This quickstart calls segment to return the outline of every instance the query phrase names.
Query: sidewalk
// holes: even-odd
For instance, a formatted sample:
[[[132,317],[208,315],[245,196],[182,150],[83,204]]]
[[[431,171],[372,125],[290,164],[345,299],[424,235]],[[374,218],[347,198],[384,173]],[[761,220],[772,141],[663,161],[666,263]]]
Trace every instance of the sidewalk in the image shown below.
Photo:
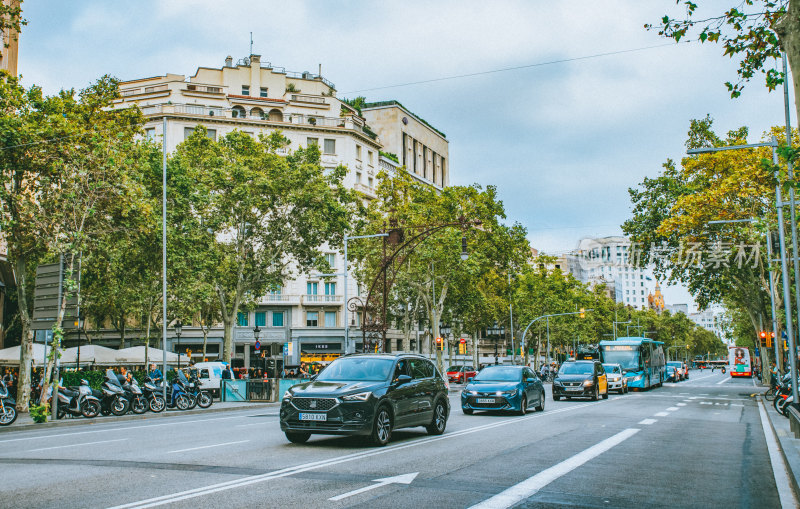
[[[108,424],[130,421],[149,420],[185,415],[205,414],[236,410],[273,409],[276,416],[281,402],[215,402],[212,406],[206,409],[196,408],[183,411],[172,409],[159,413],[146,412],[142,414],[134,414],[130,412],[122,416],[101,416],[91,419],[80,417],[69,417],[56,421],[49,421],[45,423],[34,423],[32,419],[28,413],[20,413],[12,426],[0,427],[0,434],[5,432],[38,429],[38,430],[81,425]]]
[[[796,439],[790,429],[790,424],[789,419],[778,414],[771,403],[761,398],[771,425],[777,437],[780,449],[790,477],[792,482],[792,486],[796,494],[800,494],[800,439]]]

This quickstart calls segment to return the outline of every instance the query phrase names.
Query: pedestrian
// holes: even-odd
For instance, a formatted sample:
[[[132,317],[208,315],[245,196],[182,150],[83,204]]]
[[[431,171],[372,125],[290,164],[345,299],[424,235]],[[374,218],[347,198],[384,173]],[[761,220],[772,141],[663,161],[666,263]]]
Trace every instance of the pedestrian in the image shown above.
[[[233,376],[230,369],[230,365],[226,364],[221,377],[224,380],[230,380],[234,377]]]
[[[299,373],[301,378],[307,378],[309,374],[308,369],[305,362],[301,362],[300,368],[300,373]]]
[[[163,379],[163,375],[161,371],[157,367],[155,363],[151,363],[150,367],[149,378],[156,384],[160,383]]]
[[[124,385],[127,383],[131,383],[132,379],[132,375],[128,372],[126,367],[122,366],[121,368],[120,366],[120,372],[117,376],[120,385]]]

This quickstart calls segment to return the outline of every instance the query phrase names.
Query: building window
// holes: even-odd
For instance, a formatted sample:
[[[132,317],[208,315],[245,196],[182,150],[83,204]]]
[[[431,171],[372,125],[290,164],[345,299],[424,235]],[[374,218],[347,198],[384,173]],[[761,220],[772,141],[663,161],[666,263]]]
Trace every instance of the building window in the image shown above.
[[[318,325],[318,312],[314,311],[310,311],[306,313],[307,317],[306,324],[307,327],[317,327]]]
[[[284,312],[279,312],[273,311],[272,314],[272,326],[275,327],[283,327],[284,325]]]
[[[331,139],[324,139],[324,148],[323,153],[326,154],[335,154],[335,140]]]
[[[239,312],[237,315],[237,325],[241,327],[247,327],[248,325],[248,315],[247,313]]]
[[[332,328],[332,327],[336,327],[336,312],[325,312],[325,327]]]
[[[359,162],[362,158],[362,148],[360,145],[356,145],[356,160],[359,160]]]
[[[232,109],[232,117],[235,118],[246,118],[246,112],[244,108],[240,106],[234,106]]]
[[[154,140],[155,136],[155,128],[147,128],[145,131],[145,135],[146,139],[151,141]]]
[[[325,295],[332,296],[332,295],[336,295],[336,283],[334,282],[326,282],[324,287],[325,291]]]
[[[249,85],[242,85],[242,95],[250,96],[250,89]]]
[[[280,285],[276,285],[270,289],[269,293],[273,295],[281,295],[282,293],[282,286]]]
[[[357,172],[356,175],[356,183],[359,184],[361,183],[361,178],[362,174],[359,172]]]
[[[317,295],[318,293],[318,283],[316,282],[308,282],[307,285],[307,294],[310,295]]]
[[[197,129],[194,127],[184,127],[184,140],[188,139],[195,131]],[[206,129],[206,136],[211,139],[216,141],[216,129]]]
[[[326,253],[325,255],[325,259],[327,263],[331,269],[334,269],[336,265],[335,262],[335,253]]]
[[[260,87],[260,97],[264,98],[268,97],[268,88],[266,87]]]
[[[266,325],[266,312],[256,312],[255,315],[255,326],[260,327],[265,327]]]
[[[318,138],[309,138],[311,137],[307,138],[307,147],[316,146],[320,145],[319,144],[318,142],[319,142]]]
[[[370,177],[368,179],[368,186],[369,188],[373,188],[373,179],[374,178]]]
[[[373,153],[372,151],[368,151],[368,163],[369,165],[373,165]]]

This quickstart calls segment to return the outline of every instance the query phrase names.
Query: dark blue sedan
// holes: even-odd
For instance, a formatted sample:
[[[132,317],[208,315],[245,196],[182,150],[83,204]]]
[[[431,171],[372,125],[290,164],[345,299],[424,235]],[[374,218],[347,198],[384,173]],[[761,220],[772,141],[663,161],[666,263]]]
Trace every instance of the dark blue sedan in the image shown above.
[[[523,416],[531,405],[536,410],[544,411],[545,402],[545,393],[543,385],[539,378],[530,368],[523,366],[506,366],[497,365],[484,368],[466,385],[461,394],[462,411],[469,416],[476,410],[501,411],[513,411]]]

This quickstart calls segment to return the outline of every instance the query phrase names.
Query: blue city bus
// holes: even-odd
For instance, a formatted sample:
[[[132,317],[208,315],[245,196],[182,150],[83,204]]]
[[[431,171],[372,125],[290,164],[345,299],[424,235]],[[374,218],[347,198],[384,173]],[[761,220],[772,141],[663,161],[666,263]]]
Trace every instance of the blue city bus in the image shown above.
[[[665,357],[663,347],[663,342],[641,337],[622,337],[612,341],[600,341],[600,349],[602,362],[620,364],[627,379],[629,388],[644,389],[661,385],[665,377]]]

